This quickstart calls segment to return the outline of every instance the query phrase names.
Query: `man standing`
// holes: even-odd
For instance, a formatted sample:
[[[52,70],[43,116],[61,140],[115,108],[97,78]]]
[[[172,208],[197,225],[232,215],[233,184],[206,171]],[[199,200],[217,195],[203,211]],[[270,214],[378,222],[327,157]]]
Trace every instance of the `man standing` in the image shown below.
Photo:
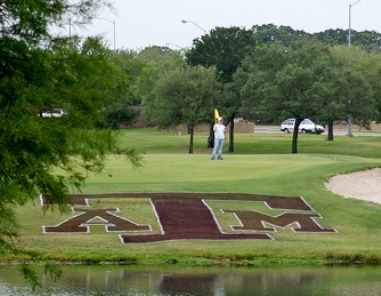
[[[214,145],[211,158],[213,161],[217,153],[218,160],[222,160],[222,151],[224,143],[226,136],[226,128],[221,117],[218,117],[218,122],[214,125],[213,129],[214,133]]]

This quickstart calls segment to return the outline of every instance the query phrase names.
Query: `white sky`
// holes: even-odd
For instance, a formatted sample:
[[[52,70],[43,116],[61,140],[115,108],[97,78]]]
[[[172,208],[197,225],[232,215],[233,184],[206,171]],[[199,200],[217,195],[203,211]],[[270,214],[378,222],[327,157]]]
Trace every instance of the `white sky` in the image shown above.
[[[74,28],[73,32],[82,36],[93,35],[103,35],[110,48],[114,48],[114,20],[116,36],[115,40],[116,48],[140,50],[148,46],[168,46],[174,49],[178,48],[191,47],[193,39],[205,34],[202,30],[209,31],[217,26],[222,27],[238,26],[248,29],[255,25],[271,24],[289,26],[296,30],[303,30],[310,33],[339,28],[347,30],[349,26],[349,11],[351,11],[351,28],[356,31],[373,30],[381,33],[381,0],[245,0],[112,0],[116,10],[115,14],[107,10],[100,11],[99,16],[110,20],[95,19],[92,25],[88,26],[86,30]],[[182,19],[194,22],[183,24]],[[352,8],[348,9],[351,3]]]

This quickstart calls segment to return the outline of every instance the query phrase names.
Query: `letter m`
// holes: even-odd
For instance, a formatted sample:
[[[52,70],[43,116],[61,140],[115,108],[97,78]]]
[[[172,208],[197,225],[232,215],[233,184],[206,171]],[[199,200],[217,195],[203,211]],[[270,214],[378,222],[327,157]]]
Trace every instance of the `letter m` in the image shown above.
[[[287,213],[276,216],[272,216],[255,211],[224,210],[222,211],[225,213],[233,213],[240,222],[242,226],[232,226],[232,230],[245,230],[264,231],[268,231],[275,232],[276,230],[273,226],[272,228],[265,226],[269,224],[283,228],[293,225],[292,230],[296,232],[336,232],[336,230],[328,228],[324,228],[316,222],[315,218],[322,218],[319,214],[314,213],[308,214],[301,214]]]

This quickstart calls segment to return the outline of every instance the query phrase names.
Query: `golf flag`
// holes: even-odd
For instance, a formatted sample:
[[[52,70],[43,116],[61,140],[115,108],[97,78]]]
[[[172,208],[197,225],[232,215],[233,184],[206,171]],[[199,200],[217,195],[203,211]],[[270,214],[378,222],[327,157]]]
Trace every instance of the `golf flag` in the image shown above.
[[[221,117],[220,116],[219,113],[217,109],[214,109],[214,119],[217,120]]]

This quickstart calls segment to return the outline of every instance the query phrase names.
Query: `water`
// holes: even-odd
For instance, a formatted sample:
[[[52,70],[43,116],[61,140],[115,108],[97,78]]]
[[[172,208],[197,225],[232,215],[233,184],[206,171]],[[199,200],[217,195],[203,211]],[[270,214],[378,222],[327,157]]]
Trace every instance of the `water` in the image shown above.
[[[107,295],[127,295],[172,296],[211,295],[215,296],[236,295],[290,295],[311,296],[318,295],[349,296],[360,295],[369,296],[381,295],[381,267],[258,267],[243,267],[239,268],[223,267],[133,266],[121,266],[110,265],[106,266],[63,266],[63,276],[56,282],[38,270],[43,286],[35,291],[25,282],[19,267],[0,266],[0,296],[21,295],[25,296],[46,295],[62,296]]]

